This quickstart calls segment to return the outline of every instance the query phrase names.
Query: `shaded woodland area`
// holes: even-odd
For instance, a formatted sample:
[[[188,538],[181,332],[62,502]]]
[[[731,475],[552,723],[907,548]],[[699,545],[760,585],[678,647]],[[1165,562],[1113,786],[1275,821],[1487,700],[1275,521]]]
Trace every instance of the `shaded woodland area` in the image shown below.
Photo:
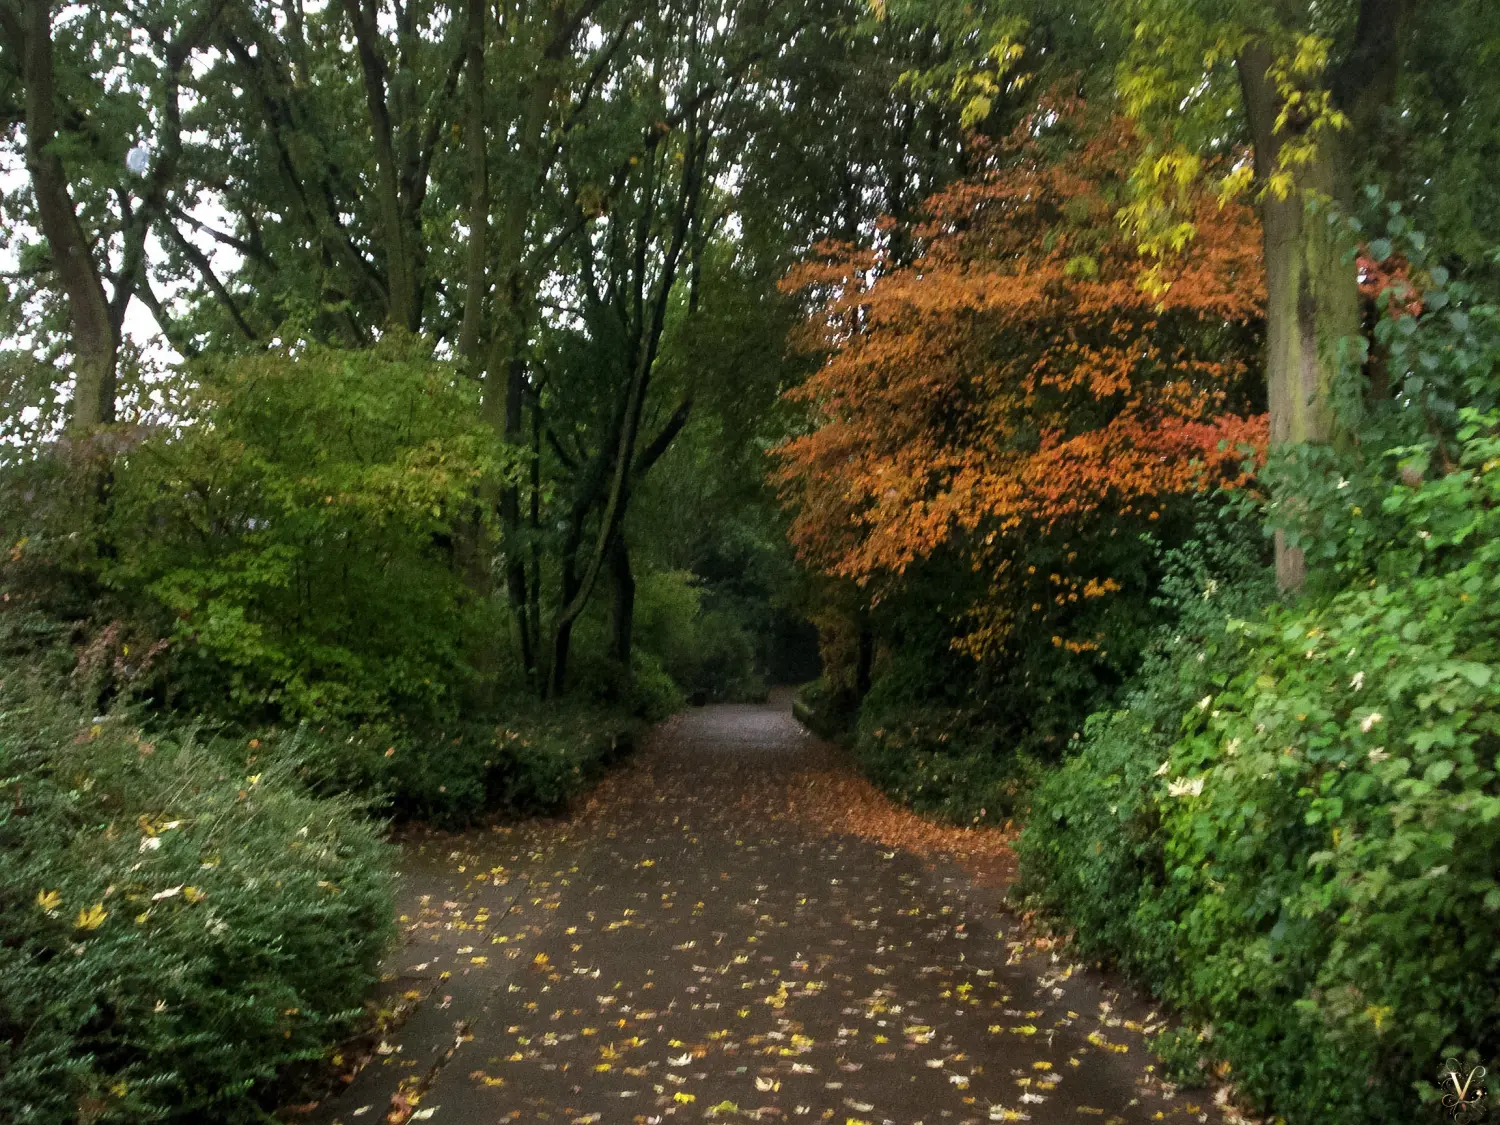
[[[1403,1123],[1443,1113],[1443,1062],[1500,1063],[1495,934],[1500,908],[1500,288],[1500,35],[1486,0],[792,0],[788,2],[521,0],[0,0],[0,849],[0,1116],[18,1121],[256,1121],[293,1099],[357,1027],[391,934],[392,821],[448,830],[566,809],[658,722],[693,704],[763,700],[771,685],[799,683],[798,713],[893,798],[939,820],[1020,830],[1017,906],[1065,933],[1078,957],[1116,967],[1181,1017],[1156,1047],[1173,1082],[1231,1081],[1238,1103],[1273,1120]]]

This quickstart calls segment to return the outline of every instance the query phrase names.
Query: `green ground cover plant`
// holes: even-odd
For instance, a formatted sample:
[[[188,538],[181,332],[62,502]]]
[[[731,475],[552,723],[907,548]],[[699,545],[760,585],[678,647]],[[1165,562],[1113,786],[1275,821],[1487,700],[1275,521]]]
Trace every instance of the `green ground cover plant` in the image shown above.
[[[143,726],[129,713],[92,716],[59,683],[8,656],[0,680],[0,854],[0,1119],[16,1122],[263,1121],[291,1072],[317,1059],[358,1021],[392,930],[392,855],[362,806],[348,798],[315,798],[294,775],[295,744],[280,761],[243,742],[209,737],[188,721]]]

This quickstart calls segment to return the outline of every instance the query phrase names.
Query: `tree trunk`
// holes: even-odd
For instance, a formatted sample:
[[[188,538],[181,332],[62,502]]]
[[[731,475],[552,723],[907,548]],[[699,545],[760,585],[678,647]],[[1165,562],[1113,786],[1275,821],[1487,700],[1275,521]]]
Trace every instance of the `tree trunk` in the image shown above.
[[[1274,446],[1325,443],[1336,439],[1336,421],[1332,408],[1332,389],[1339,367],[1339,343],[1360,334],[1358,280],[1338,226],[1330,222],[1329,203],[1346,203],[1351,194],[1338,143],[1326,135],[1312,159],[1286,170],[1293,174],[1293,188],[1282,198],[1268,190],[1261,204],[1267,283],[1267,378],[1271,441]],[[1279,168],[1281,149],[1294,135],[1292,125],[1275,130],[1283,101],[1268,71],[1274,59],[1264,43],[1248,46],[1237,61],[1253,141],[1257,176],[1264,185]],[[1276,544],[1276,573],[1282,590],[1299,589],[1306,576],[1305,557],[1278,532]]]
[[[487,293],[488,259],[488,239],[490,219],[490,187],[487,157],[487,136],[485,114],[485,61],[486,25],[484,0],[466,0],[466,41],[467,96],[464,137],[470,160],[470,197],[468,209],[469,240],[465,274],[465,302],[459,342],[459,353],[471,365],[476,361]]]
[[[636,587],[629,556],[628,545],[622,528],[613,541],[610,550],[610,574],[613,592],[612,639],[612,655],[629,672],[631,665],[631,654]]]
[[[549,674],[544,698],[553,699],[561,696],[565,689],[573,623],[571,619],[559,623],[554,632]]]
[[[869,621],[867,612],[861,612],[857,644],[855,678],[856,699],[863,700],[872,687],[875,644],[874,633]]]
[[[378,33],[372,14],[362,11],[359,0],[345,0],[344,7],[353,28],[357,55],[360,63],[376,155],[377,177],[377,198],[385,255],[389,323],[415,333],[420,327],[420,285],[415,257],[415,247],[408,242],[409,233],[401,184],[401,173],[395,149],[395,131],[387,98],[387,79],[386,66],[375,40]]]
[[[484,369],[482,396],[485,416],[509,446],[519,446],[524,440],[523,398],[527,380],[526,348],[530,310],[526,306],[525,237],[537,182],[526,178],[539,170],[548,111],[559,84],[557,59],[548,57],[535,75],[513,155],[521,183],[503,195],[494,248],[500,271],[491,312],[491,340]],[[504,545],[507,597],[519,630],[523,662],[530,676],[539,680],[539,652],[527,623],[528,591],[526,560],[521,549],[522,509],[520,482],[505,486],[498,499]],[[567,642],[556,643],[553,650],[566,662]],[[561,17],[560,9],[553,11],[554,22]],[[481,135],[470,143],[485,143]]]
[[[56,137],[51,12],[51,0],[25,0],[23,42],[25,77],[26,162],[37,204],[39,222],[67,298],[72,334],[75,380],[71,426],[82,431],[115,420],[116,368],[119,340],[102,280],[72,199],[63,162],[53,148]]]
[[[544,698],[555,698],[562,695],[565,689],[572,631],[576,618],[564,616],[558,619],[553,628],[551,645],[548,655],[547,677],[542,692]],[[561,574],[561,600],[565,606],[576,595],[580,584],[577,572],[577,554],[582,535],[581,525],[576,534],[570,533],[570,546],[565,549]]]
[[[541,642],[541,598],[542,576],[541,519],[542,490],[542,405],[539,398],[533,403],[529,509],[530,553],[530,579],[528,585],[528,603],[525,614],[529,651],[537,653]]]

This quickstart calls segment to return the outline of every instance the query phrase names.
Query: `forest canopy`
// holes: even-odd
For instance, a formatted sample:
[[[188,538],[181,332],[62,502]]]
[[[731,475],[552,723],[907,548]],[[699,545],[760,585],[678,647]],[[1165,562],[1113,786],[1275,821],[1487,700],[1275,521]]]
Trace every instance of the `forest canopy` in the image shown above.
[[[764,701],[772,686],[800,684],[795,711],[891,797],[935,818],[1019,835],[1018,908],[1170,1005],[1180,1025],[1156,1042],[1166,1075],[1288,1124],[1406,1125],[1443,1098],[1435,1067],[1500,1064],[1497,569],[1500,406],[1500,30],[1488,0],[181,0],[0,0],[0,781],[0,1068],[0,1116],[20,1120],[262,1120],[359,1021],[390,935],[394,821],[451,830],[565,810],[658,722],[693,703]]]

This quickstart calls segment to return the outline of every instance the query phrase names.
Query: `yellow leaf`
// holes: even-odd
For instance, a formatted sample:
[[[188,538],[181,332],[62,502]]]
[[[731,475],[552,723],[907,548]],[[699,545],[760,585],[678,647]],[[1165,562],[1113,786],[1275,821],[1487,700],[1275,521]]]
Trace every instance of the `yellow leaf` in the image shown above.
[[[182,895],[189,903],[196,903],[202,901],[206,896],[205,892],[194,886],[189,885],[183,888]]]
[[[78,929],[89,931],[97,930],[101,926],[108,916],[101,904],[96,904],[85,910],[80,910],[75,924]]]
[[[41,909],[50,913],[59,908],[62,902],[62,897],[58,890],[38,892],[36,903]]]
[[[673,1096],[675,1101],[682,1104],[688,1104],[694,1102],[696,1099],[695,1095],[681,1092],[676,1092]]]

